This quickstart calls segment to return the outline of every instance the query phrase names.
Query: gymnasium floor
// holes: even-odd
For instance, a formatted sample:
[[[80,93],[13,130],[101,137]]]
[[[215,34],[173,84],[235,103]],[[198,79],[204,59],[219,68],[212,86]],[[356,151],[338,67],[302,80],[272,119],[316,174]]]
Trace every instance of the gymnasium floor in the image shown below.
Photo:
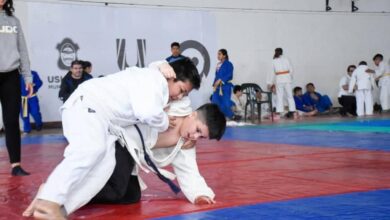
[[[388,114],[380,117],[357,119],[323,118],[295,122],[291,121],[243,127],[229,127],[223,141],[199,141],[198,146],[198,162],[201,172],[215,192],[217,203],[213,205],[195,206],[187,202],[181,193],[177,197],[171,193],[167,186],[152,175],[144,176],[149,188],[143,195],[142,202],[135,205],[89,205],[71,215],[71,219],[142,219],[149,218],[174,220],[185,219],[308,219],[390,219],[390,118]],[[21,214],[35,194],[39,184],[43,182],[49,173],[61,159],[63,150],[66,144],[64,138],[59,134],[50,134],[38,135],[34,134],[23,138],[23,157],[24,167],[33,174],[27,177],[10,177],[8,159],[4,145],[4,137],[0,137],[0,219],[22,219]]]

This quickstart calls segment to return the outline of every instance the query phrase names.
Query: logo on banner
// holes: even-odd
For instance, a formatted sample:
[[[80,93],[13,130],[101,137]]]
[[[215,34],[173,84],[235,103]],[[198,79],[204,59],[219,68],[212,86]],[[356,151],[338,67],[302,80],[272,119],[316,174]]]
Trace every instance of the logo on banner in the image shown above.
[[[194,50],[197,54],[193,56],[189,56],[194,63],[197,67],[199,71],[201,79],[208,76],[210,69],[210,58],[209,54],[207,50],[200,42],[193,40],[188,40],[181,43],[182,52],[186,51],[187,52],[192,55]],[[126,53],[126,39],[116,39],[117,63],[120,70],[123,70],[129,66],[127,62]],[[137,61],[135,65],[138,67],[145,67],[146,43],[146,39],[137,39]]]
[[[126,40],[124,39],[116,39],[117,60],[117,63],[120,70],[123,70],[129,66],[127,62],[126,55]],[[146,39],[137,39],[137,59],[136,66],[139,67],[145,67],[146,44]]]
[[[188,40],[181,43],[180,47],[183,54],[185,50],[190,51],[192,48],[196,51],[201,55],[201,59],[198,58],[200,57],[195,56],[191,58],[193,62],[197,67],[200,74],[200,77],[203,78],[203,77],[207,78],[208,75],[210,70],[210,58],[209,54],[207,50],[200,42],[193,40]],[[200,64],[201,60],[203,64],[200,69],[198,66]]]
[[[64,38],[58,45],[57,43],[56,49],[58,50],[59,54],[58,62],[57,63],[59,68],[63,70],[69,70],[72,61],[77,60],[77,53],[79,49],[79,48],[78,44],[74,43],[72,39],[68,38]]]

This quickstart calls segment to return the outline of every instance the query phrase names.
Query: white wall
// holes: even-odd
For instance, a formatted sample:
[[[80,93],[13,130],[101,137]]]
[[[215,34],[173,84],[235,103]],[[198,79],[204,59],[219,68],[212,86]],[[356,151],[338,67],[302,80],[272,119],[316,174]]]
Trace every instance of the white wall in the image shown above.
[[[163,10],[167,9],[184,10],[204,10],[212,12],[216,16],[217,38],[217,44],[219,48],[226,48],[229,52],[232,61],[235,66],[234,83],[241,83],[254,81],[265,87],[266,74],[271,71],[270,65],[275,47],[283,47],[286,55],[291,61],[295,70],[294,85],[304,86],[308,82],[313,82],[320,92],[329,94],[336,104],[337,88],[338,80],[345,72],[348,64],[356,64],[362,60],[367,60],[372,67],[372,58],[375,53],[382,53],[386,59],[390,59],[390,0],[356,0],[359,9],[358,13],[350,13],[350,0],[330,0],[331,12],[324,12],[325,0],[248,0],[244,1],[228,0],[167,0],[163,1],[151,0],[137,0],[133,1],[117,0],[94,0],[94,2],[106,2],[115,7],[121,7],[122,3],[131,4],[135,7],[157,7]],[[18,0],[16,4],[17,14],[24,24],[26,16],[25,4],[28,0]],[[73,5],[76,1],[63,1]],[[88,2],[88,0],[80,0],[79,2]],[[44,2],[59,2],[55,0]]]

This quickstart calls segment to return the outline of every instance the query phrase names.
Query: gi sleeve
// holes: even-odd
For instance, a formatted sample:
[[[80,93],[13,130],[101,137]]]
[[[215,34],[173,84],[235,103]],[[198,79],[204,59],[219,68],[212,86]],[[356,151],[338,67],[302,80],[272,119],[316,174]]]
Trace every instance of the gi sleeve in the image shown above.
[[[357,78],[356,80],[357,75],[356,77],[356,72],[354,71],[351,77],[351,80],[350,80],[348,92],[351,93],[353,93],[353,90],[356,84]]]
[[[169,121],[168,116],[164,110],[165,107],[167,106],[169,93],[167,84],[165,79],[160,72],[156,72],[153,76],[157,78],[149,78],[143,79],[137,84],[137,88],[133,91],[137,91],[131,95],[133,112],[135,117],[142,123],[148,124],[150,126],[157,129],[160,132],[167,130],[169,125]]]
[[[234,68],[231,62],[227,61],[225,61],[222,65],[219,71],[220,78],[223,82],[225,84],[232,80],[233,76],[233,72]]]
[[[159,66],[164,63],[169,63],[165,60],[160,60],[162,61],[155,61],[149,64],[148,66],[150,69],[154,69],[159,71]]]
[[[214,200],[215,195],[211,188],[209,187],[204,179],[199,172],[196,160],[196,151],[194,147],[190,149],[184,149],[180,150],[172,163],[172,165],[182,191],[188,200],[192,203],[194,203],[197,197],[202,196],[206,196]]]

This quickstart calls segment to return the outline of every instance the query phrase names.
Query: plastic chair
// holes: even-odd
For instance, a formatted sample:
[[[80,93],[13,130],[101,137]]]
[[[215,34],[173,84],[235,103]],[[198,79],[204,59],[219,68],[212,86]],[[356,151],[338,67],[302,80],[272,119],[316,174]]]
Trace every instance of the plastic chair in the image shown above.
[[[252,121],[253,122],[255,107],[256,106],[257,107],[258,117],[258,121],[260,124],[261,120],[261,105],[264,104],[268,104],[269,106],[271,116],[271,120],[273,121],[273,117],[272,108],[273,110],[272,101],[272,92],[269,92],[262,90],[260,86],[254,83],[245,83],[241,85],[241,86],[243,94],[246,94],[246,98],[247,100],[245,106],[245,119],[244,119],[246,122],[248,106],[250,106],[250,108],[251,114],[250,114]],[[257,91],[267,96],[267,100],[258,100],[256,96]]]

